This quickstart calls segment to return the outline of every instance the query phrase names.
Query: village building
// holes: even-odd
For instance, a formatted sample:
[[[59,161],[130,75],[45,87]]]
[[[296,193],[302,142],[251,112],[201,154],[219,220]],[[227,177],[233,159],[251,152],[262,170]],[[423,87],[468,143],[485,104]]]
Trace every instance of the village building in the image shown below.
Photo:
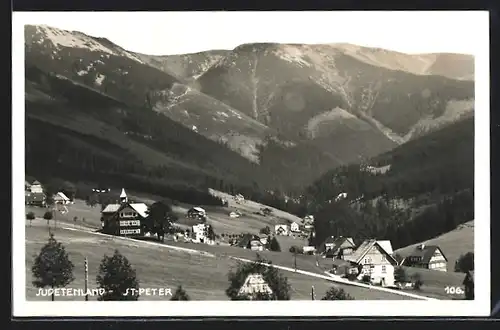
[[[235,199],[236,203],[240,203],[244,202],[245,199],[243,195],[239,194],[238,194],[234,196],[234,201]]]
[[[259,240],[255,239],[250,241],[250,249],[253,251],[263,251],[264,249],[264,244]]]
[[[289,226],[284,224],[279,224],[275,226],[275,234],[278,235],[284,236],[288,236],[290,231],[289,230]]]
[[[188,210],[187,215],[188,218],[192,218],[196,219],[205,220],[206,218],[206,210],[200,207],[192,207],[192,208]]]
[[[131,203],[128,199],[127,194],[123,188],[120,197],[120,202],[115,204],[108,204],[102,211],[101,223],[104,232],[115,235],[126,236],[139,236],[143,234],[142,229],[142,223],[147,217],[148,206],[143,203]]]
[[[39,181],[35,180],[31,185],[30,188],[30,192],[33,193],[44,193],[42,185]]]
[[[303,254],[314,254],[316,252],[316,248],[313,246],[303,246]]]
[[[465,296],[466,300],[474,300],[474,272],[473,270],[467,272],[463,282],[463,284],[465,288]]]
[[[447,272],[447,259],[443,252],[439,247],[434,245],[429,245],[421,244],[416,247],[414,251],[403,260],[402,265],[404,266],[420,268],[424,268],[432,270],[442,271]]]
[[[268,235],[263,234],[262,233],[259,237],[260,242],[264,245],[266,245],[268,242]]]
[[[252,242],[256,241],[260,241],[260,237],[256,235],[248,233],[244,234],[243,234],[241,238],[238,239],[237,246],[246,249],[251,249],[252,245]]]
[[[290,225],[290,231],[296,233],[300,232],[300,227],[298,223],[296,222],[292,222]]]
[[[25,201],[26,205],[42,207],[46,207],[46,198],[44,193],[38,193],[36,192],[34,193],[30,191],[26,191],[25,194]]]
[[[303,218],[304,222],[306,222],[310,223],[314,222],[314,216],[312,215],[307,215]]]
[[[358,270],[356,266],[352,264],[348,261],[341,259],[334,259],[333,261],[332,268],[329,273],[331,273],[338,276],[344,277],[351,274],[358,274]]]
[[[349,261],[352,266],[356,266],[359,272],[358,279],[360,280],[365,276],[369,276],[371,284],[379,284],[383,286],[393,286],[395,281],[394,278],[394,267],[397,266],[397,262],[374,238],[363,242],[352,254],[344,256],[344,260]]]
[[[342,259],[346,256],[352,254],[356,247],[356,246],[352,238],[348,237],[343,237],[341,236],[336,238],[332,236],[330,236],[321,244],[319,248],[319,252],[326,258],[335,258]]]
[[[232,218],[239,218],[241,216],[241,212],[237,211],[233,211],[229,213],[229,217]]]
[[[210,244],[212,242],[210,241],[208,231],[209,233],[209,225],[207,224],[201,223],[203,224],[199,224],[192,226],[192,232],[191,230],[192,237],[192,241],[196,243],[206,243]]]
[[[71,201],[63,192],[59,192],[53,196],[53,199],[55,203],[66,205],[64,204],[70,204],[71,202]]]

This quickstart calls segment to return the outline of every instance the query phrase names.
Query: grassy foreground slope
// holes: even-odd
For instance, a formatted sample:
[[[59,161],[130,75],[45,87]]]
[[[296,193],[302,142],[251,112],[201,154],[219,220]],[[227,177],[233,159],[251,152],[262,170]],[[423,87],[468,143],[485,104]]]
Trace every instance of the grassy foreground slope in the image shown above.
[[[227,300],[224,291],[228,287],[227,272],[237,264],[226,255],[236,254],[240,257],[253,259],[251,251],[235,248],[226,248],[227,254],[222,251],[224,247],[184,244],[179,245],[190,248],[211,248],[215,250],[208,252],[215,256],[202,255],[170,250],[160,245],[154,245],[139,241],[126,241],[85,232],[64,229],[60,227],[55,230],[55,237],[64,244],[75,267],[74,273],[76,280],[68,287],[77,288],[83,288],[84,282],[84,257],[89,259],[89,287],[95,287],[95,278],[99,264],[104,254],[110,255],[115,249],[119,249],[122,254],[127,257],[136,270],[141,287],[167,288],[182,284],[193,300]],[[48,237],[48,231],[44,221],[34,221],[32,227],[26,226],[26,283],[28,300],[46,300],[51,299],[46,297],[36,297],[36,290],[31,283],[32,279],[30,270],[33,262],[34,256],[46,242]],[[317,298],[319,300],[333,284],[328,281],[289,272],[284,272],[292,286],[291,295],[293,300],[310,300],[311,285],[314,285]],[[341,285],[337,285],[359,300],[398,299],[411,299],[390,293],[373,291],[368,289]],[[263,254],[266,258],[271,259],[276,264],[281,264],[271,255]],[[150,296],[140,300],[164,299],[167,297],[154,297]],[[79,297],[56,297],[60,300],[66,299],[75,300]],[[288,253],[283,255],[289,257]]]

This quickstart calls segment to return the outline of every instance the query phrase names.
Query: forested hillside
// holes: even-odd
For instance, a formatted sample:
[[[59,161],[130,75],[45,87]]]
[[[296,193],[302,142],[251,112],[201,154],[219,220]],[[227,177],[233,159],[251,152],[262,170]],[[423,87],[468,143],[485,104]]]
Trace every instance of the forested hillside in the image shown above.
[[[474,219],[474,118],[468,118],[423,137],[409,142],[385,154],[376,157],[366,164],[354,164],[334,170],[325,175],[309,188],[304,197],[315,216],[316,243],[320,243],[330,235],[352,236],[357,239],[373,237],[391,240],[395,249],[431,238],[454,229],[458,225]],[[347,198],[335,201],[336,197],[342,193],[347,193]]]
[[[214,187],[228,191],[238,186],[253,187],[259,182],[263,189],[272,186],[272,177],[266,174],[260,167],[220,144],[204,137],[158,113],[147,109],[129,106],[97,91],[58,76],[47,74],[34,67],[27,67],[26,75],[26,172],[40,179],[58,177],[74,181],[83,180],[126,186],[139,191],[146,191],[182,200],[187,191],[200,191],[207,196],[206,187]],[[196,198],[191,203],[202,203]],[[212,203],[211,198],[207,197],[207,203]]]

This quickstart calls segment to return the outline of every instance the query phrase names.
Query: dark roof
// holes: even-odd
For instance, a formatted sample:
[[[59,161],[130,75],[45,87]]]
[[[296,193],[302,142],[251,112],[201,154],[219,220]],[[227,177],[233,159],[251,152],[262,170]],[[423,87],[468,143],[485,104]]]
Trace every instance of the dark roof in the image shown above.
[[[337,252],[337,251],[346,241],[350,243],[353,248],[355,248],[354,242],[353,242],[352,238],[346,237],[336,237],[338,238],[328,237],[320,247],[320,251],[318,252],[325,252],[326,249],[325,244],[334,244],[331,248],[332,251]]]
[[[250,241],[255,240],[259,240],[258,236],[251,234],[244,234],[244,236],[238,240],[237,246],[240,247],[247,247]]]
[[[336,238],[333,236],[329,236],[331,237],[326,238],[324,242],[323,241],[323,245],[326,244],[331,244],[335,242]]]
[[[439,250],[447,262],[448,260],[441,249],[437,246],[433,245],[429,245],[429,246],[425,245],[423,249],[419,246],[418,245],[415,249],[408,257],[421,257],[421,263],[425,264],[429,263],[437,248]]]

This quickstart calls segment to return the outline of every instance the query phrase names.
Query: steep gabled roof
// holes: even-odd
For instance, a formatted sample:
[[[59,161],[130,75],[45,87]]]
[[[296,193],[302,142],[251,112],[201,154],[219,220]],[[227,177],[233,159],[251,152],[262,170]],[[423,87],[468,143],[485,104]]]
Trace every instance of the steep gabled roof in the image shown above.
[[[61,199],[67,201],[71,200],[62,192],[58,192],[54,197],[54,199]]]
[[[387,253],[391,255],[393,254],[393,250],[392,245],[390,240],[383,240],[381,241],[377,241],[378,243]]]
[[[122,204],[108,204],[101,213],[115,213],[119,211],[123,208],[127,206],[131,208],[138,213],[141,217],[145,218],[148,216],[147,211],[148,211],[148,207],[146,204],[142,203],[126,203]]]
[[[345,256],[345,260],[347,260],[357,264],[362,260],[365,256],[374,246],[378,248],[382,253],[386,255],[387,260],[389,260],[392,264],[397,265],[397,262],[376,240],[372,239],[370,240],[366,240],[350,255]]]
[[[108,204],[102,211],[102,213],[113,213],[117,212],[120,208],[121,206],[121,204]]]
[[[446,261],[448,261],[448,260],[441,249],[437,246],[433,245],[426,246],[428,245],[424,245],[423,249],[419,246],[417,246],[413,252],[408,256],[411,257],[421,257],[421,263],[425,264],[429,263],[437,248],[440,251]]]
[[[145,218],[148,216],[147,211],[148,211],[148,207],[146,204],[142,203],[133,203],[129,204],[131,208],[133,208],[141,217]]]

